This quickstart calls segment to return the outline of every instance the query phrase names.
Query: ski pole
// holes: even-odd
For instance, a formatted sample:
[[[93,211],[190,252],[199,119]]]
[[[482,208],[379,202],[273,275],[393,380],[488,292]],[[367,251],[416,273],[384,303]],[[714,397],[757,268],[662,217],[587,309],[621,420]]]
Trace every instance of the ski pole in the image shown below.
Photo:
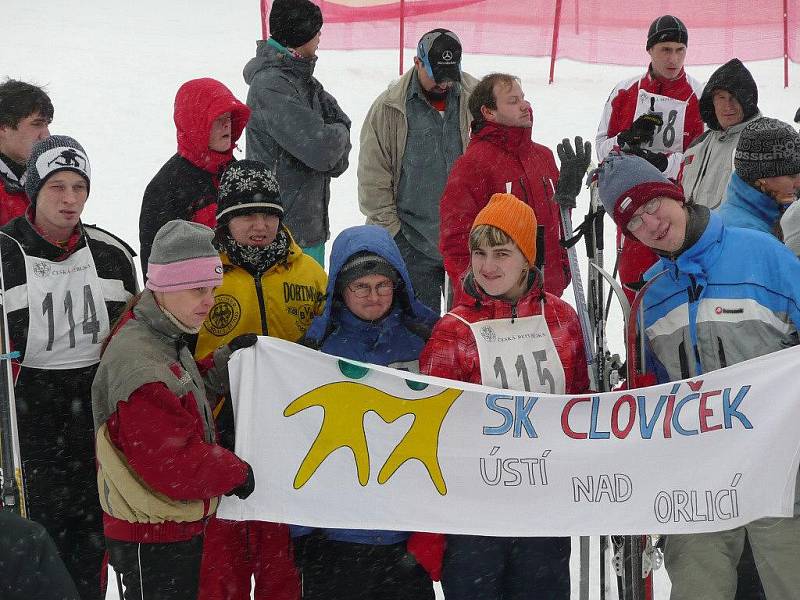
[[[7,318],[4,275],[2,265],[2,252],[0,251],[0,312],[0,352],[2,364],[0,368],[0,468],[0,479],[2,479],[2,509],[14,512],[23,517],[27,516],[25,493],[17,424],[13,374],[10,360],[19,356],[19,352],[10,352],[10,344]]]

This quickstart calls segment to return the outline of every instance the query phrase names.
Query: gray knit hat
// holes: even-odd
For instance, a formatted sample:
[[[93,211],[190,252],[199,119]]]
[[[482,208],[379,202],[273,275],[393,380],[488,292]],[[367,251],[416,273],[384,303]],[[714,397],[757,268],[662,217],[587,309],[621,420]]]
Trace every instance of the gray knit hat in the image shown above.
[[[631,154],[612,153],[601,163],[596,172],[598,180],[598,192],[604,208],[626,235],[630,235],[626,227],[635,212],[650,200],[656,197],[666,196],[684,204],[685,198],[680,187],[668,180],[660,170],[643,158]]]
[[[88,187],[90,183],[90,166],[88,158],[84,149],[76,140],[68,136],[60,135],[53,135],[35,143],[32,148],[31,154],[27,162],[25,188],[26,193],[34,207],[39,192],[48,178],[55,173],[66,170],[74,171],[84,177]]]
[[[354,281],[365,276],[378,274],[386,276],[396,284],[401,280],[400,276],[396,269],[383,257],[375,253],[367,251],[362,251],[354,254],[349,258],[339,271],[336,277],[336,291],[340,293],[344,288]]]
[[[800,134],[789,124],[776,119],[764,117],[753,121],[741,133],[734,155],[734,165],[736,173],[746,182],[752,183],[759,179],[787,175],[793,176],[800,173]]]
[[[212,242],[214,235],[214,231],[202,224],[180,220],[171,220],[161,227],[155,236],[149,258],[146,287],[152,291],[167,292],[206,287],[216,287],[222,284],[223,269],[219,255]]]

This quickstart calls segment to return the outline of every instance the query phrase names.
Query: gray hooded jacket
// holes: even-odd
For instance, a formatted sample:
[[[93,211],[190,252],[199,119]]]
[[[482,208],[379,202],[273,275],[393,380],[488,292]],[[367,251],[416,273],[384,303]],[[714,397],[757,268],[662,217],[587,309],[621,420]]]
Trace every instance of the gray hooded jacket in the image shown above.
[[[341,175],[348,167],[348,158],[351,147],[349,133],[351,122],[334,99],[313,76],[316,59],[302,59],[283,52],[269,41],[258,41],[256,55],[247,63],[243,72],[245,81],[250,87],[247,98],[252,114],[246,130],[246,157],[265,163],[270,168],[275,169],[285,213],[284,222],[301,248],[323,244],[330,235],[328,211],[331,178]]]

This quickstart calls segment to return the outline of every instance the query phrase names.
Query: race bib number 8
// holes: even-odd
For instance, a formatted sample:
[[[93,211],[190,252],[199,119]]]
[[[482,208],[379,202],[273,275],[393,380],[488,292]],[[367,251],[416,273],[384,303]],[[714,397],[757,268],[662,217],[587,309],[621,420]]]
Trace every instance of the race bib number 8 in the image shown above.
[[[687,102],[656,94],[652,94],[644,90],[639,90],[634,120],[643,114],[650,113],[658,114],[663,120],[662,126],[656,130],[653,140],[646,147],[652,151],[670,153],[683,152],[684,127]]]

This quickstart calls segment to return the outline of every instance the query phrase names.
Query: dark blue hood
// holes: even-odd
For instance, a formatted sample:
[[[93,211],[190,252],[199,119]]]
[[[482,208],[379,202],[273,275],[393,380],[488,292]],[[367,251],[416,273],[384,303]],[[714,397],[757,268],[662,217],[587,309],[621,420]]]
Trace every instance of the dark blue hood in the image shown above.
[[[345,229],[334,240],[330,257],[330,268],[325,306],[322,314],[315,318],[306,333],[306,340],[320,343],[332,326],[331,320],[334,316],[333,309],[336,284],[339,272],[343,266],[352,255],[364,251],[372,252],[386,259],[399,273],[404,283],[402,291],[404,297],[395,299],[403,309],[404,320],[426,326],[431,328],[440,316],[416,299],[408,272],[397,245],[385,229],[374,225],[361,225]]]

